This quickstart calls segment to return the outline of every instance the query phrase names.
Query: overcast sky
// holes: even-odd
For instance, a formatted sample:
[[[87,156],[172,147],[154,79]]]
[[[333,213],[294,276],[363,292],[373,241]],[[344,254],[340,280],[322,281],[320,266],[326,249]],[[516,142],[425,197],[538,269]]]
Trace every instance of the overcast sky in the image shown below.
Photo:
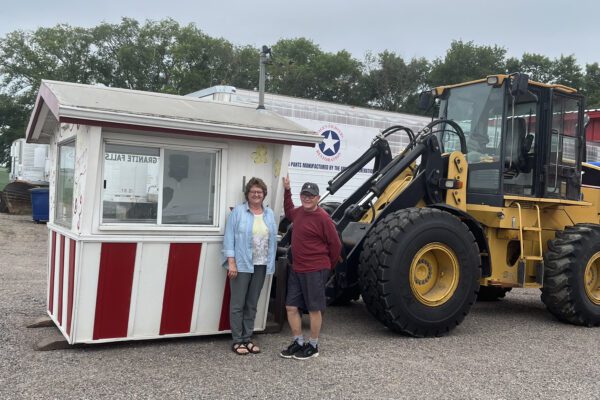
[[[525,52],[542,54],[552,58],[574,54],[579,64],[600,62],[600,24],[598,20],[598,0],[507,0],[498,2],[481,0],[221,0],[86,0],[0,0],[0,36],[17,29],[28,30],[65,23],[75,26],[91,27],[101,22],[118,23],[123,16],[140,20],[159,20],[170,17],[182,24],[194,23],[208,35],[224,38],[237,45],[271,45],[283,38],[305,37],[311,39],[325,51],[335,52],[346,48],[356,59],[363,60],[366,51],[380,52],[386,49],[395,52],[405,58],[424,57],[430,60],[444,56],[452,40],[474,41],[478,45],[498,45],[506,49],[508,56],[520,57]]]

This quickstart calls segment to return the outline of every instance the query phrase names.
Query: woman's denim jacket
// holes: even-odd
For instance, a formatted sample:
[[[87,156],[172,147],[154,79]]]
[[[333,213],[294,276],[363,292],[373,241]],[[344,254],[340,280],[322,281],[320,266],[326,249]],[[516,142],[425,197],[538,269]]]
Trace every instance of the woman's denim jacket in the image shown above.
[[[247,202],[246,202],[235,207],[227,219],[224,238],[223,249],[223,254],[224,260],[223,267],[228,268],[227,257],[234,257],[236,262],[238,272],[250,273],[254,273],[254,266],[252,262],[252,251],[253,245],[252,236],[252,232],[254,220],[254,215],[250,210]],[[273,211],[268,207],[264,205],[263,209],[264,221],[268,228],[269,232],[269,242],[268,253],[267,274],[273,274],[275,269],[276,240],[277,228],[274,217]]]

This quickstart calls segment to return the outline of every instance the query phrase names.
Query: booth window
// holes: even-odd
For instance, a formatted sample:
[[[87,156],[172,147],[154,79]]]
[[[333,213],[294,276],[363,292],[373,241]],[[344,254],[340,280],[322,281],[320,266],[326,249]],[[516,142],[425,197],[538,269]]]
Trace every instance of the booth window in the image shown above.
[[[215,174],[216,168],[216,153],[193,152],[165,149],[164,154],[164,161],[162,200],[162,224],[171,224],[214,225]]]
[[[156,225],[214,225],[215,193],[215,186],[217,167],[217,152],[208,150],[200,151],[189,151],[107,143],[105,147],[104,162],[103,223],[129,223]]]
[[[158,202],[158,191],[160,164],[160,156],[159,149],[136,146],[106,144],[104,161],[103,221],[107,223],[121,222],[142,223],[156,223]]]
[[[57,186],[56,200],[55,223],[70,228],[72,220],[73,197],[74,183],[75,151],[75,141],[71,141],[58,145],[58,167],[56,188]]]

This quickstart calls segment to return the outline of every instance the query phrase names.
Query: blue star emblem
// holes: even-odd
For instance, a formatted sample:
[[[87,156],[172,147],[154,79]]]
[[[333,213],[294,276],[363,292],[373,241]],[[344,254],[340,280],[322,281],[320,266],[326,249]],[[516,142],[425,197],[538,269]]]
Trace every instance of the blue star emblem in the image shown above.
[[[321,133],[324,138],[322,142],[319,144],[319,148],[323,154],[329,157],[333,156],[339,152],[341,141],[339,136],[334,130],[328,130]]]

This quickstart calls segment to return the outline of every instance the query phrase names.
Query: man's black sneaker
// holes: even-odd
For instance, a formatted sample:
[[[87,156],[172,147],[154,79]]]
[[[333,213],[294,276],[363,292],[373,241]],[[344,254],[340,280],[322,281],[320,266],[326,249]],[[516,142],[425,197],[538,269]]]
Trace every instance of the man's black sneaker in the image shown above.
[[[302,348],[301,350],[295,353],[294,352],[293,358],[299,360],[303,360],[319,356],[318,346],[314,347],[310,344],[306,343]]]
[[[288,347],[280,352],[280,356],[284,358],[288,359],[292,358],[295,353],[301,351],[303,348],[303,346],[299,344],[295,339]]]

